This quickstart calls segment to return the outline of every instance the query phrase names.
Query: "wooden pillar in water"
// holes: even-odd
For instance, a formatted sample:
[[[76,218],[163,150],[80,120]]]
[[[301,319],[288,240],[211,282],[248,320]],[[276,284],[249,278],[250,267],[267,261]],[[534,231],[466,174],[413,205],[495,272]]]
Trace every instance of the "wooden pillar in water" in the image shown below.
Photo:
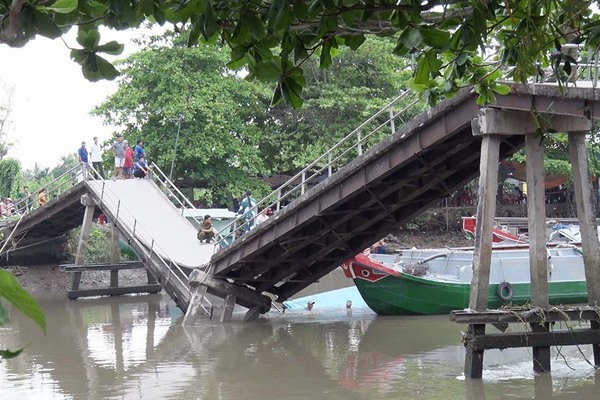
[[[111,226],[111,262],[114,266],[120,262],[120,236],[118,230],[113,223]],[[110,287],[118,287],[119,283],[118,276],[119,272],[118,268],[110,271]]]
[[[529,238],[529,251],[531,302],[533,306],[544,308],[549,306],[548,293],[548,265],[546,243],[547,242],[545,225],[546,221],[545,201],[544,160],[544,149],[542,140],[538,134],[528,133],[525,137],[525,147],[527,159],[526,164],[527,202]],[[537,372],[549,372],[551,367],[550,347],[533,347],[533,369]],[[544,323],[531,323],[532,332],[547,332],[550,324]]]
[[[95,208],[95,204],[88,194],[81,195],[81,204],[85,206],[84,215],[76,254],[74,262],[75,266],[83,266],[87,252],[87,245],[89,240],[91,227],[93,220],[93,216]],[[82,272],[74,272],[72,278],[70,290],[75,290],[79,289]]]
[[[588,163],[587,150],[585,143],[585,132],[569,132],[569,151],[572,167],[575,195],[575,200],[582,241],[582,246],[589,305],[600,306],[600,249],[596,224],[594,203]],[[593,345],[594,362],[596,366],[600,366],[600,345]],[[591,325],[592,329],[600,330],[600,326],[597,321],[592,321]]]
[[[478,189],[479,202],[477,210],[477,220],[473,261],[473,275],[471,285],[469,308],[475,311],[487,311],[492,245],[492,233],[496,207],[496,201],[500,137],[496,135],[484,135],[482,140],[480,166],[479,191]],[[474,379],[478,379],[482,377],[484,351],[466,347],[465,375]],[[469,333],[475,335],[485,334],[485,324],[478,324],[468,326]]]

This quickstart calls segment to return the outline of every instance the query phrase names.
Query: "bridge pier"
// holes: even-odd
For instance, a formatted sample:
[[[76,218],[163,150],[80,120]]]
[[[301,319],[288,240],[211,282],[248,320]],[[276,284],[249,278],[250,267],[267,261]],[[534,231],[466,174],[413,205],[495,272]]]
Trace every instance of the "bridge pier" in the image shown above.
[[[551,368],[550,348],[561,337],[564,345],[589,343],[593,345],[596,366],[600,363],[600,335],[598,317],[593,313],[586,319],[591,321],[592,331],[585,330],[562,332],[551,331],[548,318],[537,319],[526,315],[517,319],[508,318],[508,314],[517,312],[509,309],[504,316],[499,312],[491,317],[487,311],[492,248],[492,231],[494,220],[497,187],[499,143],[502,135],[525,135],[526,167],[529,244],[531,306],[539,314],[560,318],[564,312],[549,309],[548,263],[546,247],[544,185],[544,152],[542,135],[551,130],[569,133],[569,148],[576,190],[575,195],[583,242],[583,250],[589,302],[596,312],[600,295],[600,252],[587,162],[587,150],[585,146],[585,135],[592,127],[591,121],[585,117],[518,111],[510,111],[489,108],[480,110],[479,115],[472,122],[473,135],[482,135],[480,166],[479,197],[469,309],[465,315],[458,316],[459,311],[454,311],[451,317],[455,322],[468,323],[468,329],[463,340],[466,349],[465,366],[465,376],[474,379],[482,378],[484,350],[495,348],[518,347],[532,347],[534,372],[549,372]],[[528,323],[532,331],[524,333],[485,334],[486,323],[511,322]],[[585,320],[582,314],[573,313],[576,320]]]
[[[148,271],[148,284],[144,285],[119,286],[118,274],[121,269],[146,269],[145,265],[141,262],[130,262],[122,263],[120,260],[120,250],[119,245],[120,235],[114,223],[111,228],[111,263],[103,264],[86,264],[85,261],[94,212],[96,205],[92,198],[88,194],[83,194],[80,200],[85,207],[83,221],[74,264],[64,264],[60,266],[61,270],[68,273],[72,273],[71,284],[67,292],[68,299],[76,299],[80,297],[87,297],[109,295],[120,295],[138,293],[157,293],[162,290],[162,286],[156,283],[156,281]],[[80,288],[81,278],[84,271],[109,271],[110,277],[110,281],[109,286],[105,287],[89,288]]]
[[[211,312],[202,304],[207,293],[224,299],[224,303],[220,318],[220,322],[230,322],[235,304],[239,304],[249,309],[243,319],[245,321],[256,319],[260,314],[268,312],[271,306],[271,300],[268,296],[258,293],[247,287],[233,284],[224,279],[219,279],[204,271],[196,268],[189,276],[189,282],[191,286],[195,288],[194,292],[183,321],[183,325],[191,325],[202,313],[207,314],[212,318],[212,305],[209,306]]]

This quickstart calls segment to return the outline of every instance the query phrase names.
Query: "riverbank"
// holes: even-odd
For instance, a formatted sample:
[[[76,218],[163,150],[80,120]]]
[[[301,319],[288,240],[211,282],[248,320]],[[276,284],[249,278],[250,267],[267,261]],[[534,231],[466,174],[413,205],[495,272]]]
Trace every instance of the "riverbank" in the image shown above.
[[[389,235],[386,239],[386,248],[390,251],[401,248],[436,248],[473,246],[472,240],[467,239],[462,232],[455,232],[429,231],[419,232],[406,230],[394,235]],[[63,292],[70,286],[71,275],[60,271],[57,264],[26,267],[19,266],[7,267],[9,271],[13,272],[20,284],[32,293]],[[107,286],[110,279],[108,271],[90,271],[82,274],[81,287],[92,287]],[[121,270],[119,274],[119,285],[125,285],[146,284],[147,278],[145,270]]]

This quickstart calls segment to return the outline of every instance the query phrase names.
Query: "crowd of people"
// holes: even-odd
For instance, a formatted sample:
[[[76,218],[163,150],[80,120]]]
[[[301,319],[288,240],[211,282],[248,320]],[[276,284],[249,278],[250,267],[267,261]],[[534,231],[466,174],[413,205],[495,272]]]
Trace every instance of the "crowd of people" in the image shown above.
[[[31,193],[28,186],[23,186],[23,190],[19,194],[16,201],[8,197],[0,199],[0,218],[4,219],[12,216],[21,215],[34,209],[34,199],[37,207],[45,205],[48,201],[46,189],[42,188],[35,193]]]
[[[123,139],[123,135],[119,134],[111,146],[111,150],[114,161],[114,168],[110,177],[112,180],[138,178],[146,178],[150,172],[150,168],[147,163],[142,140],[137,140],[136,145],[132,148],[128,141]],[[104,172],[102,154],[102,148],[98,142],[98,137],[93,137],[93,143],[89,149],[86,146],[86,142],[82,142],[81,146],[78,150],[78,160],[81,166],[82,179],[85,179],[88,174],[88,168],[90,163],[99,176],[96,178],[106,179]]]

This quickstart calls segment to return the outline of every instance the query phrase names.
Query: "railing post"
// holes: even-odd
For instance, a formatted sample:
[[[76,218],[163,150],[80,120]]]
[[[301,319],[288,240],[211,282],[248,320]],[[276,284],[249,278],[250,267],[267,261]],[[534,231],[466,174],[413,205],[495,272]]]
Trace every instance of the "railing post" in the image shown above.
[[[281,188],[278,188],[277,191],[277,196],[276,209],[277,211],[280,210],[281,206]]]
[[[302,171],[302,175],[301,180],[302,178],[301,185],[301,195],[303,195],[305,191],[306,173],[305,171]]]
[[[331,151],[329,151],[327,152],[328,158],[328,176],[331,176],[332,174],[332,155]]]
[[[361,131],[359,130],[357,130],[357,151],[359,156],[362,155],[363,151],[362,150],[362,138]]]
[[[121,203],[119,199],[117,206],[116,214],[115,219],[118,219],[120,210],[120,203]]]
[[[393,134],[395,133],[395,129],[394,114],[392,105],[389,106],[390,123],[391,129],[391,133]]]
[[[134,239],[135,237],[137,223],[137,219],[135,219],[134,222],[133,226],[133,230],[132,235]]]

